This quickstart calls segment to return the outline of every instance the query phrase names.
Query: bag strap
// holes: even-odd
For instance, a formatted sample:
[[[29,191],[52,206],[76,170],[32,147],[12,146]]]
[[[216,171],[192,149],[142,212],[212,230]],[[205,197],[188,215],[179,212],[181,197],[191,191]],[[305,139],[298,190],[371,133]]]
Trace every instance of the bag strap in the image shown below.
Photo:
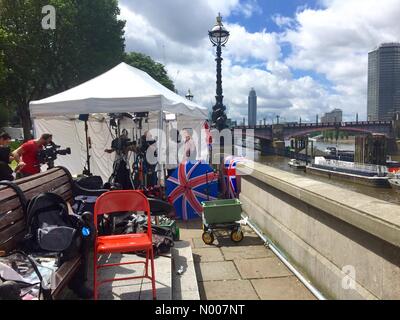
[[[40,285],[39,300],[40,298],[40,294],[43,293],[43,296],[45,300],[53,300],[53,299],[51,295],[51,288],[50,288],[45,284],[42,276],[38,268],[37,263],[35,260],[24,252],[19,250],[15,250],[9,255],[16,254],[20,254],[26,258],[28,259],[40,281]]]

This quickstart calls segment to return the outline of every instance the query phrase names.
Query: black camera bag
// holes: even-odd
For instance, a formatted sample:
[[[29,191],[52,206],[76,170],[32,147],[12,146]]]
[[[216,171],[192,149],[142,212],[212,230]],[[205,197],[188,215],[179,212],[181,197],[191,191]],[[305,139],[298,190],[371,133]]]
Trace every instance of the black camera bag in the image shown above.
[[[69,214],[68,207],[63,198],[56,194],[52,193],[44,193],[35,197],[28,203],[27,210],[27,223],[28,233],[25,239],[25,246],[32,252],[39,252],[43,251],[60,253],[60,257],[62,261],[66,261],[75,257],[79,254],[82,244],[83,236],[82,229],[86,225],[80,216],[73,214]]]

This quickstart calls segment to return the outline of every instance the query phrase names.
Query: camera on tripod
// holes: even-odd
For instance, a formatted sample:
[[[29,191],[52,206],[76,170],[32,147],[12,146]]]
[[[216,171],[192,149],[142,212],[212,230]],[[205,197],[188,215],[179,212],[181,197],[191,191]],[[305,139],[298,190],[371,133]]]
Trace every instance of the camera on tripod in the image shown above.
[[[132,146],[136,146],[137,145],[136,141],[133,141],[133,142],[128,138],[124,136],[120,136],[122,137],[113,140],[111,146],[113,150],[120,151],[124,151],[128,148]]]
[[[154,139],[150,140],[149,141],[145,135],[141,137],[139,141],[139,145],[138,150],[141,154],[145,155],[150,146],[154,145],[157,141]]]
[[[40,164],[47,164],[49,169],[53,168],[54,166],[54,161],[57,159],[58,155],[64,156],[66,155],[70,155],[71,153],[71,149],[69,148],[64,149],[60,149],[61,147],[52,142],[52,143],[44,147],[44,149],[40,150],[38,154],[38,160]]]

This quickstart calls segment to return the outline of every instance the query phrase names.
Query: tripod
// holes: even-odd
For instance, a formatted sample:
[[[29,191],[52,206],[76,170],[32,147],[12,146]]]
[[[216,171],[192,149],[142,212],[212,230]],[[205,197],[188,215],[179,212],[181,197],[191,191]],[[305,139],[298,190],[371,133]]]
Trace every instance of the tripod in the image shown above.
[[[111,184],[120,184],[124,190],[130,190],[134,189],[135,185],[133,180],[131,171],[130,170],[128,158],[126,154],[118,154],[113,164],[113,172],[108,181]]]
[[[108,181],[109,184],[120,184],[124,190],[130,190],[134,189],[134,184],[129,164],[129,159],[128,157],[129,151],[127,151],[126,146],[121,136],[120,123],[120,119],[118,119],[115,129],[116,137],[112,144],[112,148],[115,150],[117,155],[114,161],[113,166],[113,171]],[[127,136],[127,133],[124,135]]]

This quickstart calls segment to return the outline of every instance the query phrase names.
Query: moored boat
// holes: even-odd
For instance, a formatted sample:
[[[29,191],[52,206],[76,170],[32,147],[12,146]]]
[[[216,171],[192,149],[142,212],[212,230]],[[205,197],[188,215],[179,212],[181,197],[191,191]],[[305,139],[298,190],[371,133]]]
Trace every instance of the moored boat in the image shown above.
[[[389,182],[392,188],[398,191],[400,191],[400,179],[398,178],[394,179],[389,179]]]
[[[308,166],[306,172],[326,177],[330,179],[338,179],[348,181],[355,183],[377,187],[390,187],[387,167],[374,165],[360,164],[349,162],[332,160],[328,160],[323,157],[316,157],[314,163]]]
[[[289,166],[296,169],[305,169],[306,167],[306,165],[298,160],[294,159],[291,159],[288,163]]]
[[[400,191],[400,173],[398,173],[393,176],[393,177],[389,179],[389,182],[392,188],[398,191]]]

